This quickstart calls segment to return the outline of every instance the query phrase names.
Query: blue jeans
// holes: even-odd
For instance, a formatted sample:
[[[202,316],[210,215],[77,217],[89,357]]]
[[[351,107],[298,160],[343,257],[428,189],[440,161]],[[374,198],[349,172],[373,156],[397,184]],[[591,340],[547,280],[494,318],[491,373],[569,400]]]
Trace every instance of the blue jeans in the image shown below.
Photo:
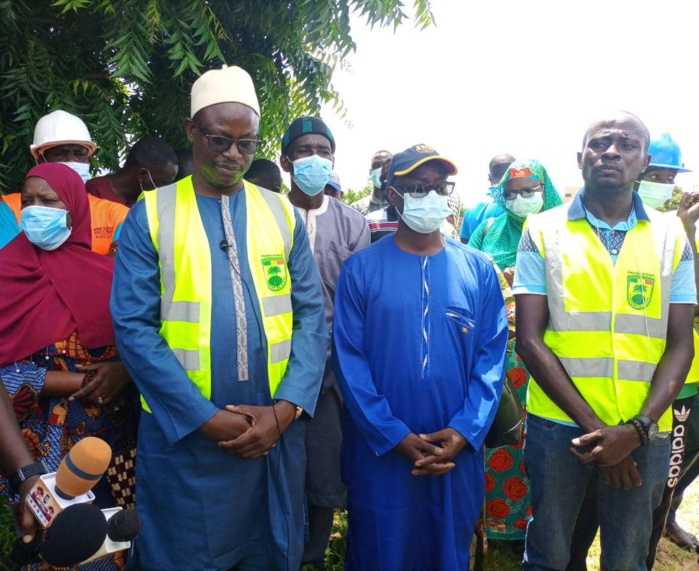
[[[575,524],[590,478],[598,479],[597,514],[601,530],[601,571],[647,571],[645,560],[651,533],[652,511],[660,503],[669,470],[670,444],[669,439],[637,448],[632,454],[643,482],[642,486],[626,490],[604,484],[602,471],[592,464],[584,465],[570,452],[571,440],[584,434],[581,429],[560,424],[529,414],[527,418],[524,455],[532,498],[533,516],[527,526],[524,569],[528,571],[564,571],[570,559],[571,540]]]

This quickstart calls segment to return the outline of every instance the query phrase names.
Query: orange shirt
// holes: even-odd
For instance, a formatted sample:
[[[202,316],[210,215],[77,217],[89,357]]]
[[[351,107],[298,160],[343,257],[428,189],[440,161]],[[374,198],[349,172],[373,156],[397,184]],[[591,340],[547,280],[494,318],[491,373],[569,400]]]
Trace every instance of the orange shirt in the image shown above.
[[[105,255],[109,253],[110,247],[116,234],[117,238],[120,228],[129,210],[126,206],[88,194],[90,206],[92,234],[92,251]],[[18,222],[20,222],[21,198],[20,192],[3,196],[5,202],[13,212]]]

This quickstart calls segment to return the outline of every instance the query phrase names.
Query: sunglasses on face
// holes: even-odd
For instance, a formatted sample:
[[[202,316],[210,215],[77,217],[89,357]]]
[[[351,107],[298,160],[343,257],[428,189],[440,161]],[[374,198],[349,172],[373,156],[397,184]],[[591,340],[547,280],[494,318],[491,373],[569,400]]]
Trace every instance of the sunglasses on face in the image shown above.
[[[511,200],[515,199],[518,194],[524,198],[529,198],[533,196],[537,192],[541,192],[542,188],[540,184],[534,187],[517,190],[503,190],[503,196],[505,200]]]
[[[249,138],[236,139],[224,136],[214,135],[207,134],[200,126],[194,123],[199,132],[206,138],[209,150],[215,153],[222,153],[228,151],[234,143],[239,153],[247,155],[251,155],[255,153],[263,141],[256,139],[247,139]]]
[[[391,185],[394,189],[402,195],[408,195],[414,198],[421,198],[427,195],[430,191],[434,191],[441,196],[448,196],[452,194],[456,183],[449,181],[443,181],[438,183],[428,184],[424,184],[420,183],[411,185],[407,185],[395,184]]]

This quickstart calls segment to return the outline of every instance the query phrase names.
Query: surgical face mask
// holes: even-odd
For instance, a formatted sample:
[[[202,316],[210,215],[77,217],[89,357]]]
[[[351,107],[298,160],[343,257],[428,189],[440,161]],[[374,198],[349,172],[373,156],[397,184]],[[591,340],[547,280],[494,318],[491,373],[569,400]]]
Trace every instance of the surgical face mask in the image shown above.
[[[293,180],[304,193],[310,196],[315,196],[322,192],[333,175],[333,166],[331,161],[314,154],[308,157],[301,158],[293,161]]]
[[[675,185],[671,183],[661,183],[643,180],[641,180],[638,193],[644,205],[646,205],[652,208],[658,208],[664,204],[671,196]]]
[[[63,209],[34,205],[26,207],[21,210],[20,227],[24,232],[28,240],[35,245],[45,250],[51,251],[56,249],[62,245],[69,237],[72,231],[67,222],[67,211]]]
[[[72,162],[65,162],[61,164],[63,164],[71,168],[79,174],[84,183],[91,179],[90,170],[90,163]]]
[[[382,169],[381,167],[374,169],[370,173],[370,178],[372,183],[375,188],[381,188],[382,184],[381,177]]]
[[[531,197],[525,198],[518,194],[513,199],[505,201],[505,208],[517,216],[525,218],[530,214],[535,214],[541,211],[543,204],[543,194],[540,192],[535,192]]]
[[[426,196],[419,198],[413,198],[409,194],[403,195],[404,204],[403,213],[399,214],[408,227],[416,232],[424,234],[429,234],[439,229],[442,224],[448,216],[453,213],[448,205],[447,197],[438,195],[435,191],[430,191]]]

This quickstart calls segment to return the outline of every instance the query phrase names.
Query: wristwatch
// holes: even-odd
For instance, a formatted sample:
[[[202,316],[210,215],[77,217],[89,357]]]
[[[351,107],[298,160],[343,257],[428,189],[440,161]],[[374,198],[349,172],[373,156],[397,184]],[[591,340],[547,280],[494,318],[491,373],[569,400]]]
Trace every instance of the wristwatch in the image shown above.
[[[293,420],[297,420],[300,418],[304,411],[302,407],[296,405],[295,408],[295,415]],[[285,399],[280,399],[278,400],[274,400],[274,404],[275,404],[280,401]],[[289,403],[292,404],[294,403]]]
[[[631,418],[639,423],[644,433],[644,443],[653,443],[661,439],[658,424],[648,417],[640,414]]]
[[[43,475],[49,473],[49,471],[46,465],[42,459],[19,469],[9,477],[9,481],[14,490],[18,492],[21,485],[25,480],[36,475]]]

